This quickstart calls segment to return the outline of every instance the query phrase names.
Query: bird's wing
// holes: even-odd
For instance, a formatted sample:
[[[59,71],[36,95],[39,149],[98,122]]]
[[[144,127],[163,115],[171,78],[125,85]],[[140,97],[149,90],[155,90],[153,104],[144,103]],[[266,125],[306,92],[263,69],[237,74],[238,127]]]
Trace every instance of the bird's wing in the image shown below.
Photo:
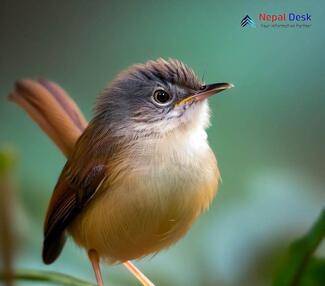
[[[78,142],[74,152],[63,169],[56,185],[48,208],[44,226],[43,259],[44,263],[49,264],[53,262],[59,255],[64,245],[66,238],[65,231],[67,227],[86,206],[98,191],[106,176],[106,159],[98,155],[94,154],[95,146],[90,147],[91,142],[85,142],[90,138],[86,136],[90,133],[88,127]],[[82,149],[82,146],[88,146],[88,150]]]

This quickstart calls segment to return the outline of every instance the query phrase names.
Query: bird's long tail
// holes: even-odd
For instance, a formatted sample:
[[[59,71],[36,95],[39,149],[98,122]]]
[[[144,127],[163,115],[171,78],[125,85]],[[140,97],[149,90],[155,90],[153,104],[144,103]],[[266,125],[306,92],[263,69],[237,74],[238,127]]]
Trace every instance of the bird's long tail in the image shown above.
[[[9,99],[22,107],[28,114],[52,140],[67,158],[71,153],[75,143],[83,131],[86,127],[88,123],[76,104],[62,88],[55,83],[44,79],[36,80],[24,79],[16,82],[14,91],[9,95]]]

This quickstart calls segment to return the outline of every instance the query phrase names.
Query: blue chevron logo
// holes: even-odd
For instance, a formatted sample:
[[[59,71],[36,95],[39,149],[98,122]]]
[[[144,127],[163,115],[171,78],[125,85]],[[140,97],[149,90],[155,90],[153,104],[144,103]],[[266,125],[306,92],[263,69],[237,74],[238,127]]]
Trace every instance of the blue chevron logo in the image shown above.
[[[241,26],[244,27],[248,27],[246,26],[254,28],[256,27],[256,25],[253,19],[248,15],[246,15],[241,21]]]

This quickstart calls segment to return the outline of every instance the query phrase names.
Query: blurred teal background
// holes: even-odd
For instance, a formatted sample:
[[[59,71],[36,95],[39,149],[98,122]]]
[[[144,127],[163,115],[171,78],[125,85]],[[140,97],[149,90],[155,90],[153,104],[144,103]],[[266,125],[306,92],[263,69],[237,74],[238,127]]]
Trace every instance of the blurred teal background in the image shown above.
[[[44,77],[55,81],[65,88],[90,120],[95,97],[118,72],[131,64],[161,57],[178,58],[192,67],[207,82],[233,82],[237,87],[211,99],[212,124],[208,131],[210,143],[217,156],[222,175],[222,186],[210,210],[200,218],[188,235],[175,246],[151,259],[145,259],[137,264],[158,285],[226,285],[269,285],[273,273],[284,250],[292,240],[306,232],[320,213],[325,201],[324,185],[325,179],[325,68],[325,35],[324,30],[325,2],[319,1],[188,1],[34,1],[6,1],[0,0],[0,145],[15,148],[19,159],[16,172],[18,198],[20,206],[15,225],[21,237],[17,261],[17,267],[56,270],[94,281],[92,270],[84,253],[71,243],[66,246],[63,254],[53,265],[45,266],[41,263],[42,222],[49,198],[65,159],[53,144],[19,107],[8,102],[6,98],[16,79],[27,77]],[[239,23],[247,13],[257,21],[259,12],[279,14],[284,12],[308,13],[312,15],[312,27],[303,29],[282,29],[242,28]],[[105,267],[105,279],[112,285],[138,285],[132,276],[121,266]],[[324,245],[320,250],[320,255],[324,255]]]

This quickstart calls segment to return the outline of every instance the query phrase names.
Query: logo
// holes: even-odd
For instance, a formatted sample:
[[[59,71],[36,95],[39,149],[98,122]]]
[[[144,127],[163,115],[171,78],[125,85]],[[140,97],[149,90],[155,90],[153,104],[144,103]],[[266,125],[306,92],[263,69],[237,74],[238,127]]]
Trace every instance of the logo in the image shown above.
[[[256,27],[256,25],[253,19],[248,15],[246,15],[241,21],[241,26],[244,27],[248,26],[254,28]]]
[[[299,22],[306,22],[311,21],[311,14],[308,13],[304,14],[288,13],[278,14],[274,14],[260,13],[259,16],[259,20],[262,21],[280,22],[279,21],[285,22],[288,20],[292,22],[294,21]]]
[[[309,13],[299,13],[299,14],[292,12],[289,13],[285,12],[275,14],[271,14],[263,12],[260,13],[255,16],[256,22],[248,14],[243,18],[240,23],[243,28],[247,27],[256,28],[258,24],[258,26],[262,28],[310,28],[312,25],[312,15]]]

